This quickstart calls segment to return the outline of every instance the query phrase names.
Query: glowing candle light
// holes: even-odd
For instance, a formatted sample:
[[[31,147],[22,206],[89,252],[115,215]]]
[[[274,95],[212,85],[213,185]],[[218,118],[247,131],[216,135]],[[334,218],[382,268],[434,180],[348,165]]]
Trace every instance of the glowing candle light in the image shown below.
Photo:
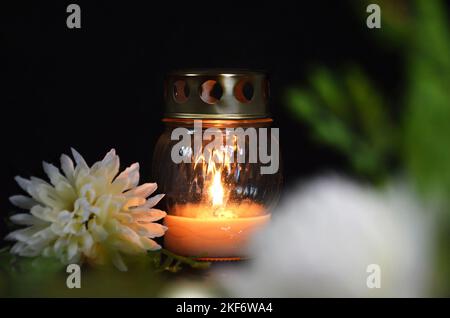
[[[229,171],[231,164],[229,158],[224,161],[223,165],[217,168],[215,163],[210,161],[205,168],[206,174],[210,176],[208,184],[208,198],[203,203],[178,205],[173,208],[172,214],[165,217],[165,224],[169,229],[165,236],[165,246],[172,251],[186,255],[196,256],[200,258],[211,259],[223,258],[230,259],[238,259],[245,255],[244,247],[252,234],[257,230],[263,227],[269,221],[270,217],[261,205],[248,200],[238,203],[229,203],[229,198],[225,196],[231,192],[225,190],[222,181],[222,170]],[[225,153],[218,154],[216,150],[209,158],[219,156],[228,157]],[[198,165],[199,160],[194,160]]]
[[[213,178],[213,183],[211,187],[210,188],[210,193],[212,197],[212,202],[213,206],[219,206],[223,204],[224,191],[221,182],[221,176],[220,172],[216,171]]]
[[[262,176],[261,163],[250,160],[242,162],[237,160],[238,155],[245,154],[250,158],[249,145],[258,145],[257,154],[261,153],[261,143],[243,139],[239,139],[237,135],[226,135],[229,127],[252,129],[269,127],[272,119],[268,117],[267,99],[268,95],[266,78],[262,73],[244,71],[215,73],[210,71],[185,72],[181,71],[170,75],[167,82],[165,115],[166,131],[160,138],[155,150],[154,165],[154,176],[166,196],[168,214],[164,220],[164,224],[169,227],[164,237],[164,247],[178,254],[216,260],[240,259],[245,257],[247,243],[255,232],[266,226],[272,216],[269,211],[278,196],[281,183],[281,174],[277,171]],[[221,142],[222,146],[209,148],[205,141],[204,132],[210,128],[218,129],[226,133],[208,140]],[[188,132],[183,136],[186,142],[176,149],[172,132],[181,127]],[[183,160],[173,160],[172,154],[183,156]],[[202,119],[202,128],[195,127],[197,119]],[[272,145],[278,145],[278,140],[270,141]],[[271,148],[271,155],[279,151]],[[253,89],[253,97],[247,93]],[[258,136],[256,132],[250,136]]]

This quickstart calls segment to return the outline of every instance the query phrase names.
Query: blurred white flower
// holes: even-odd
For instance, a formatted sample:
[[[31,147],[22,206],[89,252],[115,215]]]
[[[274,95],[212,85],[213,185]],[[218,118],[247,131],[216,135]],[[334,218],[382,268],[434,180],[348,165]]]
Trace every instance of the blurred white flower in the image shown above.
[[[243,297],[402,297],[427,296],[429,275],[432,265],[432,225],[430,214],[423,210],[416,198],[403,187],[394,186],[384,192],[380,192],[336,177],[319,179],[292,192],[275,213],[273,223],[266,229],[257,235],[248,250],[254,259],[242,268],[228,269],[221,269],[216,276],[230,296]],[[367,272],[369,264],[377,264],[381,270],[379,278],[380,288],[368,288],[367,281],[372,282],[373,272]]]
[[[107,153],[103,160],[89,167],[79,153],[72,149],[72,153],[76,164],[64,153],[61,157],[62,174],[54,165],[44,162],[43,167],[51,182],[33,177],[29,180],[16,176],[16,183],[32,197],[21,195],[12,196],[10,200],[13,204],[30,212],[12,215],[11,220],[15,223],[29,227],[12,232],[5,238],[17,241],[10,252],[23,256],[53,256],[58,258],[64,263],[72,263],[86,261],[96,264],[103,264],[111,262],[120,270],[125,271],[127,268],[121,254],[141,255],[149,250],[155,250],[161,248],[152,238],[163,236],[167,227],[153,222],[165,217],[166,212],[153,208],[164,195],[157,195],[147,200],[145,199],[157,189],[156,183],[147,183],[139,186],[139,166],[136,162],[118,175],[120,163],[114,149]]]
[[[179,279],[171,283],[166,284],[166,286],[159,297],[166,298],[213,298],[219,296],[217,292],[215,291],[214,286],[210,284],[210,282],[204,280],[200,281],[196,281],[185,279]]]

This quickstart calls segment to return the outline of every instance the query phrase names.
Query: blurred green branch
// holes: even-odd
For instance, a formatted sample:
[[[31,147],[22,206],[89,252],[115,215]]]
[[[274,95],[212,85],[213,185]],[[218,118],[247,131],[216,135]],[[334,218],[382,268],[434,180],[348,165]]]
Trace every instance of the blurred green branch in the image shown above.
[[[53,258],[39,257],[32,258],[17,256],[9,253],[9,247],[0,249],[0,297],[36,297],[114,297],[121,296],[125,297],[142,296],[154,297],[160,295],[165,283],[170,277],[161,272],[176,273],[187,267],[195,269],[206,269],[210,267],[210,262],[201,262],[190,258],[177,255],[167,250],[163,249],[140,256],[130,256],[126,258],[129,272],[121,272],[110,266],[102,266],[98,267],[82,266],[82,288],[78,290],[68,289],[66,285],[67,274],[65,270],[66,266],[57,259]]]
[[[406,80],[403,100],[396,103],[401,105],[402,113],[401,124],[395,123],[391,109],[393,105],[388,103],[382,92],[376,88],[367,75],[357,66],[352,65],[339,73],[319,66],[308,75],[308,87],[292,87],[286,91],[286,103],[290,111],[301,121],[310,126],[313,138],[318,142],[333,148],[342,153],[348,160],[356,173],[375,182],[382,181],[393,172],[392,167],[402,166],[409,176],[415,180],[417,187],[426,192],[439,193],[444,201],[450,191],[450,149],[448,139],[450,135],[450,48],[449,28],[442,1],[431,1],[417,0],[412,2],[402,1],[379,1],[382,11],[382,30],[372,33],[385,45],[395,41],[400,52],[404,55]],[[361,16],[365,16],[364,3],[354,4]]]
[[[404,133],[405,156],[407,169],[415,179],[420,190],[448,203],[450,191],[450,57],[450,35],[444,7],[441,1],[420,1],[415,1],[418,13],[415,21],[410,48],[405,52],[406,58],[407,88],[405,92]]]
[[[371,82],[357,67],[353,66],[339,77],[325,68],[319,68],[309,76],[310,89],[292,88],[287,91],[287,104],[296,117],[305,122],[311,127],[313,136],[318,142],[323,143],[343,153],[348,159],[356,172],[375,181],[380,181],[387,173],[388,162],[393,157],[397,141],[395,129],[391,119],[387,114],[384,102]],[[338,78],[342,78],[339,82]]]
[[[154,264],[156,267],[157,271],[162,271],[166,270],[170,272],[177,272],[182,269],[182,265],[185,265],[195,269],[206,269],[210,267],[210,262],[197,261],[194,257],[186,257],[175,254],[164,248],[160,250],[155,252],[150,252],[150,254],[153,258]],[[164,255],[165,259],[163,261],[162,259]]]
[[[318,67],[309,76],[308,87],[292,87],[286,91],[286,100],[289,111],[310,127],[312,136],[319,142],[337,150],[347,157],[355,172],[376,182],[389,177],[398,172],[388,164],[393,160],[426,201],[443,213],[439,215],[439,227],[440,242],[438,253],[441,292],[450,295],[450,30],[446,9],[442,1],[436,0],[394,1],[382,0],[377,2],[382,9],[382,28],[372,33],[379,41],[380,45],[393,47],[403,56],[405,80],[403,93],[400,100],[395,102],[400,106],[400,122],[396,124],[392,119],[391,106],[360,68],[353,66],[340,73]],[[365,18],[365,7],[370,1],[352,2],[361,19]]]

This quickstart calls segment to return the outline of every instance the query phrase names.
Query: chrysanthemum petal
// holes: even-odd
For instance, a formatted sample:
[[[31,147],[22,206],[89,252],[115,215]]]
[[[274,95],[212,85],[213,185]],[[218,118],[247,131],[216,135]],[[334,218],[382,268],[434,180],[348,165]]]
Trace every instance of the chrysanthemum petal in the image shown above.
[[[44,161],[42,162],[44,171],[47,175],[49,177],[50,181],[54,186],[58,184],[58,183],[62,181],[66,181],[66,178],[62,175],[57,167],[52,164],[51,164]]]
[[[32,192],[32,196],[33,198],[47,206],[51,207],[62,208],[64,207],[64,203],[61,201],[54,188],[47,186],[42,185],[34,189],[36,190]]]
[[[150,239],[147,237],[141,237],[140,239],[145,249],[152,251],[161,249],[161,246],[154,241],[155,240]]]
[[[84,159],[75,149],[71,148],[72,154],[74,158],[76,165],[74,172],[74,178],[76,182],[77,186],[78,185],[82,182],[83,182],[84,178],[89,176],[90,170],[89,166],[87,164]]]
[[[41,252],[54,241],[57,237],[57,235],[52,231],[50,227],[46,227],[33,235],[26,242],[28,246],[34,250]]]
[[[140,236],[132,231],[127,234],[122,234],[117,236],[110,241],[110,246],[114,247],[117,250],[125,254],[130,255],[135,255],[144,253],[146,249],[144,247],[140,240]]]
[[[157,188],[157,184],[155,183],[145,183],[124,193],[126,196],[131,197],[137,196],[141,197],[146,198],[152,194]]]
[[[58,197],[56,193],[54,188],[48,183],[44,180],[35,177],[31,177],[30,180],[26,180],[17,176],[16,180],[24,185],[23,182],[26,182],[27,186],[26,192],[36,201],[45,205],[52,206],[58,205],[57,201]],[[47,200],[47,199],[51,200],[47,202],[43,202],[43,200]],[[51,193],[50,198],[47,194]]]
[[[100,242],[104,241],[108,236],[109,234],[104,228],[103,226],[99,225],[94,221],[96,220],[92,220],[89,224],[90,231],[95,241]]]
[[[53,249],[55,254],[60,256],[63,255],[64,250],[67,246],[68,245],[68,241],[66,237],[59,237],[55,242],[53,246]]]
[[[88,254],[90,250],[91,250],[94,244],[94,239],[93,239],[91,234],[87,232],[82,237],[80,241],[81,241],[81,247],[84,253]]]
[[[44,222],[30,214],[26,213],[18,213],[20,214],[15,214],[10,217],[10,220],[16,224],[21,225],[26,225],[43,224]]]
[[[80,166],[86,169],[90,169],[89,168],[86,162],[82,156],[73,148],[71,148],[71,151],[74,158],[75,162],[77,165],[78,166]]]
[[[134,220],[133,216],[129,213],[125,213],[121,212],[116,214],[116,219],[123,223],[127,223],[126,224],[133,222]]]
[[[15,240],[23,242],[27,242],[33,235],[42,229],[43,228],[41,228],[34,225],[33,226],[11,232],[5,237],[5,240]]]
[[[60,181],[55,187],[55,191],[59,198],[65,202],[69,203],[69,204],[76,200],[77,196],[77,194],[75,190],[71,184],[67,181]]]
[[[51,185],[46,181],[40,178],[32,176],[30,179],[32,187],[46,186],[47,187],[51,188]]]
[[[29,180],[16,176],[16,183],[32,197],[20,195],[9,198],[13,204],[31,212],[17,214],[10,218],[14,223],[29,226],[11,233],[6,238],[17,241],[10,252],[25,256],[56,256],[64,263],[85,259],[94,264],[103,264],[107,261],[112,261],[115,266],[121,270],[127,270],[122,254],[138,255],[161,247],[150,238],[162,236],[168,228],[154,222],[166,216],[166,212],[151,208],[162,199],[163,195],[157,195],[146,200],[157,188],[156,183],[147,183],[139,186],[139,163],[134,163],[118,175],[120,160],[114,149],[110,150],[102,160],[89,167],[84,159],[76,150],[72,149],[74,161],[66,155],[61,155],[61,169],[49,163],[43,162],[43,168],[50,182],[34,177]]]
[[[133,212],[135,211],[131,210],[134,211],[131,213],[135,221],[141,223],[148,223],[157,221],[165,217],[167,213],[163,211],[158,209],[150,209],[150,210]]]
[[[113,161],[118,157],[114,148],[112,148],[105,156],[102,160],[101,163],[104,165],[106,165]]]
[[[28,193],[29,193],[29,190],[28,190],[31,184],[31,181],[22,177],[18,176],[17,176],[14,178],[17,183],[22,189]]]
[[[124,189],[123,190],[123,191],[136,187],[139,182],[140,175],[139,174],[139,163],[133,163],[130,167],[126,168],[123,172],[118,175],[114,181],[114,182],[122,180],[126,180],[126,184]]]
[[[148,199],[145,205],[145,207],[150,208],[154,207],[157,203],[158,204],[161,199],[164,198],[165,194],[159,194],[152,197],[153,198]]]
[[[164,235],[167,228],[166,226],[156,223],[145,223],[141,224],[134,224],[131,226],[139,235],[151,238],[159,237]]]
[[[111,182],[118,173],[119,172],[120,162],[119,156],[116,155],[115,149],[111,149],[111,151],[107,153],[107,154],[103,160],[102,159],[102,164],[106,170],[107,174],[108,182]]]
[[[56,221],[57,217],[58,213],[59,215],[59,211],[58,210],[56,214],[55,211],[50,208],[39,205],[35,205],[30,211],[31,214],[40,219],[47,222],[52,222]]]
[[[28,257],[34,257],[38,256],[41,252],[40,250],[35,249],[28,245],[24,244],[20,244],[19,246],[11,251],[12,253],[17,254],[21,256]],[[15,243],[18,244],[20,243]]]
[[[78,252],[78,243],[75,241],[73,241],[69,244],[68,249],[67,256],[68,260],[71,260],[75,258]]]
[[[113,252],[111,256],[112,263],[113,263],[115,267],[121,271],[127,271],[128,269],[120,254],[117,252]]]
[[[14,205],[20,208],[29,210],[30,209],[35,205],[38,204],[36,201],[29,197],[22,195],[14,195],[9,198],[9,201]]]
[[[62,154],[60,158],[61,168],[63,172],[70,182],[72,180],[74,176],[74,164],[71,158],[65,154]]]
[[[145,204],[146,202],[145,198],[141,197],[131,197],[131,198],[127,200],[123,207],[124,210],[128,210],[132,208],[136,208]]]
[[[32,235],[32,239],[35,239],[40,241],[44,240],[44,241],[48,242],[52,240],[56,237],[55,233],[53,232],[51,228],[47,225],[48,226],[42,226],[41,229],[34,234]]]

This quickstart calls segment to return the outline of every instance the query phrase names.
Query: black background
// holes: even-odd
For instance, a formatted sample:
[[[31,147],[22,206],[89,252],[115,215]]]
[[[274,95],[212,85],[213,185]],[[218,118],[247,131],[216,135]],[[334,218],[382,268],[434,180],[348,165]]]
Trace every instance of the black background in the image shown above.
[[[307,127],[292,118],[283,101],[284,89],[290,85],[304,85],[309,70],[318,64],[337,69],[351,63],[360,64],[389,98],[395,100],[401,79],[401,59],[393,49],[380,47],[374,39],[374,33],[383,31],[366,28],[366,5],[361,1],[271,1],[179,1],[144,1],[140,2],[76,1],[81,7],[81,29],[68,29],[66,24],[68,0],[1,3],[0,73],[2,78],[0,101],[2,148],[0,215],[6,216],[12,209],[7,197],[20,192],[13,179],[15,175],[44,177],[41,166],[42,159],[59,165],[59,155],[74,146],[90,164],[99,159],[111,148],[116,148],[124,166],[136,161],[140,162],[142,182],[150,181],[152,150],[163,127],[160,121],[163,113],[163,79],[168,71],[181,68],[224,67],[255,69],[266,69],[271,79],[271,111],[280,130],[286,185],[326,170],[336,170],[344,172],[348,169],[344,158],[330,150],[315,144],[310,140]]]

